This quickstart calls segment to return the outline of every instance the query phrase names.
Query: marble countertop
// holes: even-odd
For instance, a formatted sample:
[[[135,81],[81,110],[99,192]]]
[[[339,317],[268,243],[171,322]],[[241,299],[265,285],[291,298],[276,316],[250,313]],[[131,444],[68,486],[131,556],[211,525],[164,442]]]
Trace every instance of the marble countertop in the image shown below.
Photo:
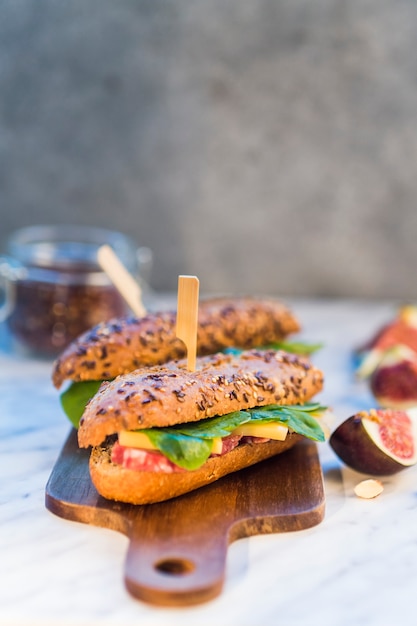
[[[384,480],[384,493],[374,500],[362,500],[354,495],[353,486],[365,477],[343,467],[326,442],[319,447],[326,495],[326,514],[321,524],[310,529],[289,533],[257,536],[236,541],[229,548],[225,584],[221,596],[207,603],[191,608],[155,608],[131,597],[124,586],[123,573],[128,539],[117,532],[65,520],[50,513],[44,506],[45,485],[70,428],[59,405],[59,395],[50,382],[51,362],[27,356],[15,349],[4,326],[0,326],[0,464],[2,477],[0,491],[0,547],[1,551],[0,624],[4,626],[62,626],[97,625],[186,626],[222,624],[230,626],[276,625],[365,626],[400,623],[404,626],[415,625],[414,593],[417,576],[417,466]],[[313,359],[325,371],[326,385],[320,399],[334,409],[338,422],[357,411],[374,405],[366,385],[354,379],[351,350],[394,314],[396,307],[391,303],[347,301],[299,301],[290,302],[303,324],[302,338],[311,342],[322,341],[325,346]]]

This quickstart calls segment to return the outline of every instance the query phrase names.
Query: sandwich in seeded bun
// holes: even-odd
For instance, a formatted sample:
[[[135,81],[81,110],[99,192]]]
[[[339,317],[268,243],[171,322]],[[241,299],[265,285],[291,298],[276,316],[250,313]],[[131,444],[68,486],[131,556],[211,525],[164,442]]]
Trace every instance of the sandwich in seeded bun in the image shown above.
[[[185,358],[186,352],[184,344],[176,335],[176,311],[163,311],[148,314],[141,318],[125,318],[99,324],[82,335],[65,349],[54,364],[52,377],[54,385],[58,388],[67,380],[74,382],[107,380],[141,367],[161,364],[171,360]],[[299,322],[290,309],[276,299],[239,298],[217,298],[200,301],[198,316],[197,351],[199,355],[212,354],[230,347],[247,349],[265,346],[285,340],[289,335],[300,330]]]
[[[218,353],[198,358],[195,371],[187,371],[185,360],[171,361],[165,364],[139,368],[102,384],[98,392],[88,403],[79,424],[78,439],[80,447],[91,447],[90,474],[97,491],[105,498],[136,504],[145,504],[167,500],[208,484],[226,475],[283,452],[305,437],[320,441],[324,436],[317,417],[326,409],[310,399],[323,388],[323,374],[307,358],[282,351],[252,349],[233,354]]]

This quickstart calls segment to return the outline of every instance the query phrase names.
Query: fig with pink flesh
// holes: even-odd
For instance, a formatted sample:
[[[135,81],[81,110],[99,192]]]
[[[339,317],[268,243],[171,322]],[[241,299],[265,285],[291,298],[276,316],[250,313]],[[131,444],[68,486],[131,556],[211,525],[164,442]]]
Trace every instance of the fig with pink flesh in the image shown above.
[[[374,396],[382,407],[404,410],[417,405],[417,354],[405,346],[397,346],[387,351],[372,374],[370,380],[370,388]]]
[[[346,465],[359,472],[376,476],[392,475],[417,463],[417,409],[404,411],[389,409],[374,409],[368,412],[361,412],[349,418],[337,427],[331,436],[329,442],[332,448],[337,455]]]

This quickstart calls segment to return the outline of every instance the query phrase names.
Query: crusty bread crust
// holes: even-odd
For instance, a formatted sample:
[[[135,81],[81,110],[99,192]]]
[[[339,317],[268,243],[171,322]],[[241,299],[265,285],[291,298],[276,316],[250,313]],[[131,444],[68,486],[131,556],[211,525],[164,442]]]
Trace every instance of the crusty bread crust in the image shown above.
[[[196,370],[192,372],[186,371],[186,361],[170,362],[164,365],[140,369],[103,384],[97,394],[90,400],[81,419],[78,431],[79,447],[98,446],[109,436],[123,430],[170,426],[176,424],[196,421],[209,417],[269,404],[303,404],[322,389],[324,375],[306,357],[273,350],[249,350],[238,355],[220,353],[198,358]]]
[[[132,371],[140,367],[164,363],[168,361],[185,357],[186,353],[184,343],[176,337],[176,311],[156,312],[139,319],[134,318],[115,320],[100,324],[85,333],[67,347],[59,358],[54,362],[52,377],[54,384],[58,389],[66,378],[75,381],[112,379],[120,374]],[[197,347],[199,355],[211,354],[232,346],[246,349],[264,346],[272,342],[280,341],[290,334],[300,330],[299,322],[288,308],[280,302],[273,299],[256,299],[247,298],[217,298],[200,302]]]
[[[92,481],[99,494],[108,499],[134,504],[146,504],[158,502],[170,499],[209,484],[228,474],[245,468],[290,449],[304,437],[300,435],[292,433],[287,435],[286,441],[272,441],[261,443],[243,443],[221,457],[210,457],[203,466],[196,470],[173,473],[135,471],[124,468],[111,462],[111,445],[93,448],[90,458],[90,473]]]

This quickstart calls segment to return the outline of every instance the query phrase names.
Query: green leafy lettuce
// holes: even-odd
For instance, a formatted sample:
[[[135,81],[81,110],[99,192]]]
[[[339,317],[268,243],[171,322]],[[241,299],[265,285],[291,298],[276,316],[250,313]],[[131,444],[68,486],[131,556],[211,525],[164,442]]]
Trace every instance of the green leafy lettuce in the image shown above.
[[[259,348],[261,350],[283,350],[290,353],[302,355],[310,355],[319,350],[323,347],[323,343],[309,344],[299,341],[284,341],[280,342],[276,342],[268,344]],[[242,353],[243,349],[232,347],[224,349],[224,353],[238,355]]]
[[[65,413],[75,428],[78,429],[80,419],[85,409],[87,403],[97,392],[102,382],[103,381],[85,381],[81,382],[73,383],[61,394],[60,399],[61,405]]]
[[[295,432],[315,441],[324,441],[324,434],[315,417],[321,414],[327,409],[318,403],[307,403],[303,405],[285,406],[272,405],[234,412],[223,416],[205,419],[194,423],[181,424],[172,427],[141,429],[140,432],[147,435],[155,447],[159,450],[170,460],[177,465],[188,470],[194,470],[201,466],[210,456],[214,438],[229,436],[239,425],[250,422],[265,423],[276,422],[286,425],[290,430]]]
[[[263,348],[266,349],[283,350],[291,353],[303,355],[310,355],[323,348],[323,344],[321,343],[309,344],[304,342],[298,341],[283,341],[269,344]]]

